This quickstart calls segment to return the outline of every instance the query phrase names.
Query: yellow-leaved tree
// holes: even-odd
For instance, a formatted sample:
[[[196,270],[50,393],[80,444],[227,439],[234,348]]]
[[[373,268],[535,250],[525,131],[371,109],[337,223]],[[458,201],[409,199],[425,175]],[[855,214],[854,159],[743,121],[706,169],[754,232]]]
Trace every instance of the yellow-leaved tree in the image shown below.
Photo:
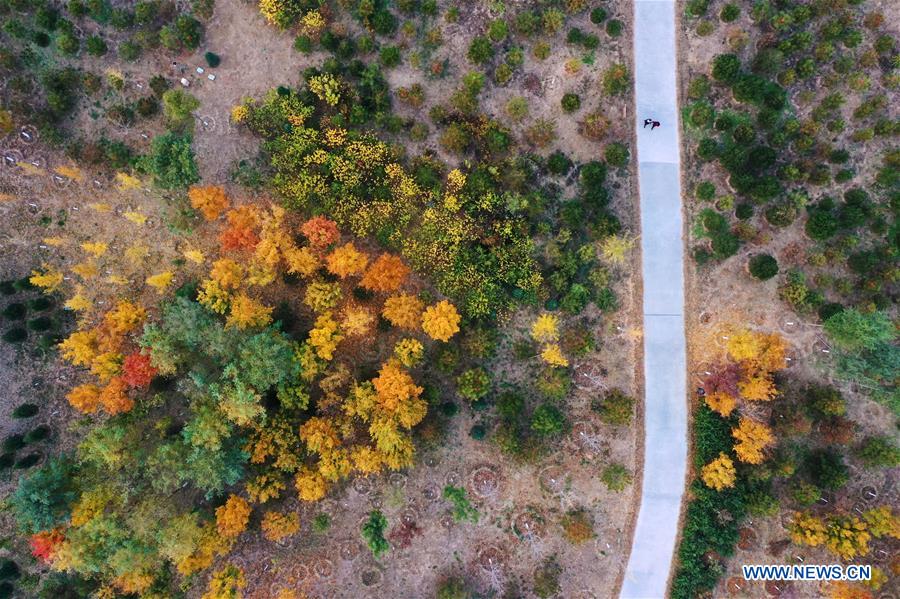
[[[701,469],[701,477],[705,485],[718,491],[735,486],[736,472],[733,461],[722,451],[719,456]]]
[[[735,453],[740,461],[751,464],[761,464],[765,458],[763,451],[775,441],[770,428],[761,423],[746,417],[741,417],[737,428],[732,429],[732,436],[737,442],[734,447]]]
[[[446,342],[460,330],[459,325],[461,318],[454,305],[444,299],[436,304],[425,309],[422,318],[422,327],[426,334],[433,339]]]

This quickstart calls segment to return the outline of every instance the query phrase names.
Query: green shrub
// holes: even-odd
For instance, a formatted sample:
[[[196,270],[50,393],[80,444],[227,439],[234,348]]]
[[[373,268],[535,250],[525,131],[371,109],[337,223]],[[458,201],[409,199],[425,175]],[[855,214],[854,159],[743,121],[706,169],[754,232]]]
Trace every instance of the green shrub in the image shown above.
[[[0,293],[7,296],[14,295],[18,292],[15,286],[14,281],[7,280],[0,282]]]
[[[20,419],[29,418],[34,416],[38,413],[39,409],[37,405],[28,403],[23,403],[16,407],[11,414],[13,418]]]
[[[738,19],[740,16],[741,11],[739,6],[730,3],[723,6],[720,12],[720,19],[724,22],[732,22]]]
[[[768,254],[758,254],[750,258],[749,263],[749,271],[752,276],[760,280],[767,280],[775,276],[778,272],[778,265],[776,259],[772,256]]]
[[[598,413],[601,421],[607,424],[615,426],[627,426],[631,424],[634,413],[635,399],[629,396],[619,389],[615,388],[606,393],[604,397],[600,400],[593,400],[591,406],[593,411]]]
[[[814,484],[820,488],[836,491],[844,486],[849,481],[849,473],[841,453],[833,448],[825,448],[811,451],[806,457],[804,463],[805,471]]]
[[[3,317],[10,320],[20,320],[24,319],[27,313],[27,309],[25,304],[20,302],[15,302],[6,306],[2,312]]]
[[[565,154],[558,150],[556,150],[547,158],[547,166],[549,171],[555,175],[562,176],[568,173],[571,168],[573,163]]]
[[[867,438],[858,446],[854,450],[854,455],[868,468],[894,468],[900,465],[900,447],[898,447],[896,440],[888,436],[873,436]]]
[[[467,56],[470,62],[478,65],[482,65],[489,61],[493,58],[495,51],[491,42],[486,36],[476,36],[472,41],[467,52]]]
[[[448,578],[440,583],[437,590],[436,599],[466,599],[470,596],[463,581],[458,578]]]
[[[716,80],[726,84],[731,84],[737,81],[740,74],[741,64],[737,56],[733,54],[722,54],[715,57],[712,64],[712,77]]]
[[[19,567],[12,559],[4,558],[0,560],[0,580],[18,579],[22,575]]]
[[[400,64],[401,60],[401,52],[399,47],[395,46],[385,46],[380,50],[379,57],[381,64],[387,68],[392,68]]]
[[[42,458],[42,454],[38,453],[31,453],[21,458],[15,462],[14,467],[16,469],[26,469],[30,468],[38,463]]]
[[[86,49],[89,54],[93,56],[102,56],[108,51],[108,47],[105,41],[100,37],[96,35],[86,38]]]
[[[581,105],[581,101],[578,94],[571,93],[567,93],[562,96],[561,103],[562,109],[567,113],[571,113],[579,109]]]
[[[793,203],[786,201],[780,201],[771,205],[765,210],[764,214],[767,221],[774,226],[779,227],[785,227],[791,224],[797,216],[797,211],[796,207]]]
[[[294,48],[298,51],[302,53],[307,54],[311,52],[313,48],[313,43],[312,39],[308,36],[300,34],[295,38],[294,43]]]
[[[617,167],[626,167],[630,158],[629,148],[624,144],[619,142],[614,142],[606,146],[604,153],[605,160],[610,166]]]
[[[37,332],[44,332],[50,330],[55,325],[51,318],[44,316],[40,316],[40,317],[29,320],[27,324],[28,329]]]
[[[592,24],[598,25],[602,23],[606,20],[607,16],[607,11],[600,7],[598,7],[591,10],[590,15],[590,20]]]
[[[385,552],[391,548],[384,536],[384,532],[387,526],[387,521],[381,511],[375,510],[370,512],[368,520],[362,525],[361,534],[376,560]]]
[[[548,403],[544,403],[535,409],[532,415],[530,426],[531,430],[545,437],[552,437],[560,435],[565,428],[566,422],[565,417],[557,407]]]
[[[523,397],[518,393],[511,391],[506,391],[499,396],[497,400],[497,409],[499,414],[504,420],[511,421],[518,420],[522,415],[525,405]]]
[[[2,340],[8,343],[16,344],[21,343],[26,340],[28,335],[26,329],[21,327],[15,327],[6,331],[2,336]]]
[[[51,428],[46,425],[39,425],[27,433],[26,433],[22,440],[26,443],[33,443],[42,441],[48,438],[51,433]]]
[[[618,37],[622,35],[624,26],[623,22],[617,19],[610,19],[606,24],[605,28],[608,35],[612,37]]]
[[[486,430],[484,426],[479,424],[471,426],[469,433],[470,437],[476,440],[483,440],[486,435]]]
[[[623,64],[614,64],[605,71],[602,78],[602,87],[607,95],[618,95],[626,92],[630,89],[631,83],[629,71]]]
[[[614,463],[605,467],[601,474],[601,481],[606,485],[609,490],[618,492],[623,490],[633,482],[633,477],[627,468],[620,464]]]
[[[156,136],[152,141],[150,154],[142,158],[140,163],[141,169],[152,175],[157,186],[164,189],[173,189],[184,188],[200,180],[191,145],[192,139],[190,135],[181,135],[171,132]]]
[[[491,382],[490,376],[484,368],[476,367],[463,372],[456,380],[457,390],[461,397],[473,402],[486,396],[490,390]]]
[[[563,570],[554,555],[544,561],[541,566],[536,569],[533,577],[534,583],[533,590],[535,595],[542,599],[547,599],[557,595],[560,590],[560,584],[559,580]]]
[[[207,64],[210,68],[217,68],[221,64],[221,60],[220,56],[210,51],[206,51],[204,55],[205,60]]]
[[[700,17],[706,14],[709,6],[710,0],[688,0],[685,6],[685,12],[690,17]]]
[[[193,123],[193,117],[192,113],[200,106],[200,101],[190,93],[180,89],[172,89],[164,92],[162,98],[163,112],[170,128],[179,129],[189,128]]]
[[[6,470],[12,467],[15,462],[15,452],[6,452],[0,455],[0,471]]]
[[[711,182],[707,181],[703,181],[696,186],[695,193],[696,198],[703,201],[710,201],[714,199],[716,194],[716,186]]]
[[[8,452],[14,452],[23,447],[27,444],[23,435],[21,434],[11,434],[4,439],[2,446],[3,451]]]
[[[737,205],[735,209],[735,214],[738,219],[742,220],[746,220],[751,218],[754,213],[754,209],[753,205],[749,203],[744,202]]]
[[[499,43],[506,39],[510,30],[505,20],[498,19],[491,22],[488,27],[488,36],[491,41]]]
[[[449,500],[452,505],[452,513],[454,520],[458,522],[465,521],[469,521],[473,523],[477,523],[480,516],[479,512],[472,506],[466,496],[466,491],[464,488],[448,485],[444,487],[442,494],[443,498]]]
[[[790,496],[792,500],[802,507],[808,507],[816,503],[821,497],[821,491],[814,485],[804,481],[797,481],[790,486]]]

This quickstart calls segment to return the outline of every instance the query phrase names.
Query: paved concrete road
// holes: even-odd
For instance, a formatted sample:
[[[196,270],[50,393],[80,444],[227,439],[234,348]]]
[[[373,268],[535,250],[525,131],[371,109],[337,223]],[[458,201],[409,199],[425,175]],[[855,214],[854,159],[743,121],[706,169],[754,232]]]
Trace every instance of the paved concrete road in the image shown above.
[[[632,548],[620,597],[630,599],[664,598],[672,564],[685,479],[687,453],[686,357],[684,324],[683,229],[680,178],[678,111],[676,86],[675,5],[674,1],[634,0],[634,14],[637,154],[639,169],[643,287],[645,404],[644,409],[645,444],[642,496]],[[653,131],[641,127],[645,118],[657,120],[663,125]]]

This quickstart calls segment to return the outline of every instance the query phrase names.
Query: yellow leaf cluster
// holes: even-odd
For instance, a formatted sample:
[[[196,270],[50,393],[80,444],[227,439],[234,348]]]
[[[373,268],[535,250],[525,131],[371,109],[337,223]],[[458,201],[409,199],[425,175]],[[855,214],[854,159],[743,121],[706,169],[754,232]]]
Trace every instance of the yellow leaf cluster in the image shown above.
[[[795,512],[788,528],[791,540],[794,544],[815,547],[824,543],[827,537],[825,523],[819,518],[808,512]]]
[[[174,275],[171,271],[168,271],[147,277],[146,284],[156,289],[159,294],[163,294],[168,287],[170,286],[174,279]]]
[[[308,247],[297,248],[296,247],[287,249],[283,252],[289,274],[298,274],[305,277],[311,277],[319,268],[319,260]]]
[[[43,264],[41,271],[33,270],[29,279],[30,283],[43,289],[45,293],[51,293],[57,290],[63,281],[63,274],[59,271],[46,264]]]
[[[343,309],[343,318],[341,322],[341,329],[347,336],[362,336],[367,334],[371,329],[375,319],[372,313],[366,308],[360,306],[348,305]]]
[[[285,488],[285,485],[281,478],[271,474],[264,473],[259,475],[246,483],[245,488],[252,502],[263,504],[271,499],[277,499]]]
[[[205,260],[204,254],[200,250],[194,249],[187,249],[183,251],[184,257],[192,262],[198,264],[202,264]]]
[[[134,190],[140,187],[141,182],[138,178],[123,172],[117,172],[116,175],[117,186],[119,190],[124,191]]]
[[[70,405],[81,413],[90,414],[96,412],[99,406],[100,388],[95,385],[89,384],[83,384],[77,386],[70,390],[66,397]]]
[[[384,252],[366,270],[360,282],[362,287],[371,291],[389,293],[398,290],[405,281],[410,272],[408,268],[399,257]]]
[[[787,348],[786,342],[780,335],[772,333],[763,333],[746,330],[737,332],[728,339],[727,350],[730,357],[737,362],[749,363],[759,369],[769,372],[785,369]]]
[[[745,399],[753,401],[769,401],[774,399],[779,394],[774,381],[769,373],[763,371],[759,371],[746,377],[738,383],[738,389],[740,393]]]
[[[729,394],[723,391],[716,391],[705,396],[704,400],[708,407],[724,417],[728,417],[736,407],[736,399]]]
[[[131,332],[135,330],[145,321],[147,314],[146,310],[141,306],[135,304],[127,300],[119,300],[115,308],[104,315],[104,322],[111,331],[118,334],[123,334]]]
[[[92,260],[87,262],[84,262],[73,265],[71,269],[75,274],[79,275],[82,279],[87,280],[93,279],[99,275],[99,268]]]
[[[314,349],[317,356],[322,359],[328,361],[332,360],[338,344],[344,337],[339,332],[338,324],[334,321],[330,312],[326,312],[318,317],[315,323],[315,327],[309,332],[309,343]]]
[[[63,358],[77,366],[87,366],[93,361],[97,354],[98,348],[98,341],[97,334],[93,331],[75,331],[59,344],[59,348],[62,354]]]
[[[92,361],[90,370],[100,381],[105,383],[120,373],[123,358],[122,354],[113,352],[106,352],[99,355]]]
[[[421,324],[421,318],[424,307],[424,303],[415,296],[408,294],[402,294],[394,296],[388,297],[385,302],[382,310],[382,314],[392,325],[409,330],[418,330]]]
[[[65,308],[78,312],[90,311],[93,307],[93,303],[90,299],[82,294],[84,293],[78,292],[64,303]]]
[[[123,214],[123,216],[125,219],[139,226],[143,225],[147,222],[148,218],[147,216],[140,212],[134,211],[128,211]]]
[[[203,595],[201,599],[240,599],[241,595],[240,589],[243,589],[246,585],[246,580],[243,571],[239,568],[233,565],[229,565],[214,573],[210,579],[207,592]]]
[[[242,293],[235,297],[231,303],[228,317],[226,321],[226,327],[231,327],[235,326],[241,329],[252,327],[262,327],[268,325],[271,321],[271,314],[273,309],[250,297]]]
[[[732,436],[737,442],[733,448],[740,461],[752,464],[759,464],[763,462],[764,458],[763,450],[774,442],[774,438],[770,428],[763,424],[748,418],[742,417],[737,428],[732,429]]]
[[[322,475],[306,467],[300,470],[295,479],[295,487],[301,500],[311,502],[320,500],[324,497],[327,489],[326,481]]]
[[[394,352],[395,357],[406,367],[411,368],[418,364],[422,359],[424,355],[424,347],[420,341],[412,338],[403,338],[395,345]]]
[[[262,520],[261,527],[265,538],[271,541],[276,542],[281,540],[298,532],[300,528],[299,514],[295,512],[285,513],[274,511],[267,511],[264,515]]]
[[[558,327],[558,317],[552,314],[546,313],[539,316],[532,325],[531,330],[531,334],[532,338],[541,343],[550,342],[557,340],[559,336]]]
[[[326,267],[328,271],[342,278],[362,274],[368,263],[368,257],[365,253],[358,251],[352,242],[348,242],[342,246],[336,247],[326,258]]]
[[[228,499],[225,504],[215,510],[217,531],[226,538],[234,538],[240,535],[247,527],[252,509],[248,501],[239,496],[232,494]]]
[[[340,286],[336,283],[315,282],[308,285],[304,297],[304,303],[311,308],[314,312],[321,313],[335,307],[341,299],[342,294]]]
[[[207,221],[215,221],[229,207],[230,203],[222,187],[211,185],[204,186],[192,186],[187,193],[192,207],[200,212]]]
[[[701,469],[701,477],[705,485],[718,491],[734,486],[736,478],[736,471],[732,460],[724,453],[720,453],[718,457]]]
[[[567,367],[570,363],[563,354],[559,344],[553,343],[544,346],[541,353],[541,359],[550,366],[557,367]]]
[[[446,300],[443,300],[437,304],[427,307],[422,317],[422,327],[426,334],[433,339],[446,342],[460,330],[459,325],[461,318],[456,310],[455,306]]]
[[[101,242],[85,242],[80,245],[84,250],[95,257],[99,257],[106,253],[108,249],[108,244]]]

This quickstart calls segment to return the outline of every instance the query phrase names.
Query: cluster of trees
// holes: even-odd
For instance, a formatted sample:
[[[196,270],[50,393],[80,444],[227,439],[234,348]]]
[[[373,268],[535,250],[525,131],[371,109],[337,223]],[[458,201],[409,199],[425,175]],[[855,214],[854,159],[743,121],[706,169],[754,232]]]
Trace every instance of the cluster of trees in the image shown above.
[[[858,518],[837,511],[824,517],[806,511],[827,492],[836,492],[849,482],[846,448],[852,448],[852,457],[867,469],[890,467],[900,464],[900,451],[895,440],[880,435],[855,441],[856,424],[847,418],[847,404],[839,390],[827,385],[790,380],[777,372],[785,366],[786,343],[778,335],[741,331],[730,335],[727,346],[729,361],[713,367],[703,382],[702,404],[695,410],[693,432],[696,479],[693,483],[672,595],[688,598],[713,588],[722,572],[721,564],[709,562],[710,551],[723,558],[732,555],[742,520],[748,515],[759,517],[775,516],[784,505],[798,509],[790,529],[794,543],[812,546],[823,545],[846,561],[866,554],[870,538],[900,535],[898,515],[886,507],[870,510]]]
[[[0,72],[9,82],[12,95],[9,107],[17,114],[36,124],[45,140],[63,144],[67,141],[59,125],[76,108],[80,93],[95,94],[103,83],[100,76],[68,64],[81,55],[102,56],[112,49],[112,32],[128,32],[128,37],[114,47],[118,57],[125,61],[134,61],[144,53],[163,49],[174,52],[197,49],[202,41],[204,32],[202,21],[212,16],[213,0],[194,0],[189,10],[179,11],[174,3],[157,0],[142,0],[129,6],[116,6],[108,0],[72,0],[62,4],[45,0],[30,2],[8,0],[0,3],[0,14],[3,18],[4,47],[0,49]],[[107,117],[117,125],[131,125],[137,116],[145,118],[155,115],[159,107],[152,95],[130,103],[118,103],[107,107]],[[119,89],[122,82],[108,81],[112,88]],[[89,36],[82,29],[97,31]],[[37,86],[30,85],[32,80],[37,80]]]
[[[210,264],[208,277],[197,283],[186,283],[152,310],[123,298],[105,313],[96,314],[97,303],[85,300],[81,307],[85,324],[58,345],[63,358],[91,373],[91,379],[72,388],[66,397],[74,410],[95,417],[75,453],[52,460],[20,481],[11,501],[20,528],[31,536],[35,556],[56,568],[99,579],[121,593],[160,591],[177,579],[208,568],[217,556],[226,555],[258,510],[264,537],[276,541],[299,532],[298,514],[264,506],[282,496],[290,483],[304,502],[323,498],[329,485],[356,473],[364,475],[411,466],[414,451],[411,429],[426,416],[427,404],[412,375],[431,339],[446,343],[460,331],[461,317],[449,301],[426,301],[410,290],[410,268],[395,254],[370,252],[342,236],[336,223],[322,215],[296,224],[279,206],[233,205],[222,188],[198,185],[189,189],[189,201],[205,220],[219,222],[219,257],[192,254],[193,261]],[[48,267],[33,274],[32,283],[49,290],[63,285],[62,273]],[[296,303],[276,305],[265,302],[283,279]],[[171,272],[150,276],[147,283],[164,291],[174,286]],[[84,251],[97,255],[108,251],[104,243],[86,243]]]
[[[698,142],[695,153],[701,161],[717,161],[727,172],[731,194],[717,196],[714,183],[705,180],[697,186],[697,199],[715,202],[719,211],[708,209],[700,213],[700,229],[711,241],[695,249],[697,261],[726,258],[736,253],[741,242],[765,239],[751,220],[757,212],[774,228],[786,227],[805,215],[805,232],[816,246],[805,265],[816,273],[809,277],[789,272],[781,296],[801,312],[812,312],[827,305],[826,293],[868,308],[885,309],[890,303],[896,248],[895,234],[897,187],[896,166],[888,153],[882,171],[856,173],[866,165],[849,150],[851,145],[861,147],[875,137],[889,138],[897,129],[887,109],[887,97],[878,87],[890,88],[895,78],[897,43],[883,28],[884,17],[878,11],[866,11],[854,3],[823,2],[756,3],[750,16],[764,36],[753,50],[746,46],[747,35],[729,34],[733,52],[719,54],[711,62],[709,75],[700,75],[689,84],[686,122]],[[811,106],[808,116],[788,106],[788,90],[803,104]],[[707,13],[708,1],[692,2],[688,14],[699,17]],[[734,6],[719,15],[723,21],[733,20],[741,10]],[[823,91],[809,86],[815,76],[824,81]],[[770,267],[761,270],[763,280],[778,272]],[[721,213],[735,210],[736,223]],[[851,101],[848,92],[861,100]]]

